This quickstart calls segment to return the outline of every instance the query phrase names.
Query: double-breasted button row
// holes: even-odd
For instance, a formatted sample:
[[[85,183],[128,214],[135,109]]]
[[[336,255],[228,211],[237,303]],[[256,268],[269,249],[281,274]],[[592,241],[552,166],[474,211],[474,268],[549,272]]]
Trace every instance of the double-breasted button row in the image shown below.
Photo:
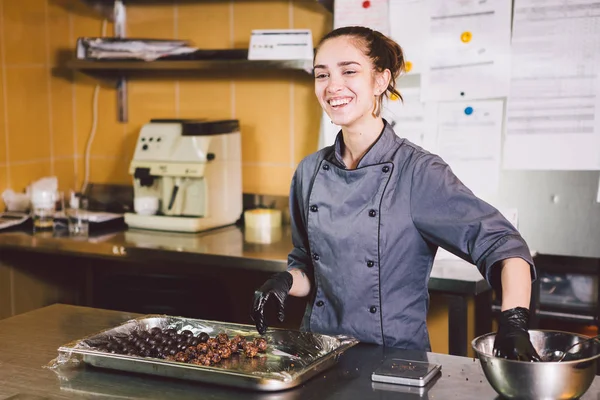
[[[318,254],[317,253],[313,253],[312,258],[316,261],[318,261],[320,258]]]
[[[390,167],[388,166],[384,166],[382,169],[383,172],[386,173],[390,171]]]
[[[317,212],[318,210],[318,206],[316,205],[311,205],[310,207],[310,211],[313,212]]]
[[[315,303],[317,307],[322,307],[324,305],[324,301],[320,300]]]
[[[372,268],[374,265],[374,261],[370,260],[368,260],[366,265],[368,266],[366,267]]]
[[[377,213],[377,211],[373,209],[369,210],[369,216],[372,217],[376,217]]]
[[[329,171],[330,167],[328,164],[324,164],[323,166],[323,170],[327,171],[328,169]]]
[[[375,313],[377,312],[377,307],[373,306],[372,305],[369,309],[370,312],[374,314]]]

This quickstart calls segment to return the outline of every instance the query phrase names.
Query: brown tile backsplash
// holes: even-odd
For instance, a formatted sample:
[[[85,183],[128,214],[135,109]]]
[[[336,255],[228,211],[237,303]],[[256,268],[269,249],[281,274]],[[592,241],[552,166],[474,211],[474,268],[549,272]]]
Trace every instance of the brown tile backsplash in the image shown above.
[[[129,122],[118,123],[115,84],[109,80],[98,80],[78,72],[69,72],[59,66],[74,54],[76,38],[86,36],[101,36],[103,27],[107,36],[113,36],[113,25],[80,1],[34,0],[0,0],[1,53],[0,78],[0,193],[8,187],[20,192],[35,179],[55,174],[63,190],[80,186],[84,178],[86,145],[93,127],[93,99],[95,88],[99,85],[96,132],[91,151],[89,182],[131,184],[128,168],[140,128],[152,118],[198,118],[221,119],[235,118],[240,119],[242,138],[243,188],[245,193],[280,196],[287,196],[294,168],[301,158],[317,149],[320,109],[313,95],[313,81],[309,74],[270,71],[227,74],[222,72],[154,78],[132,79],[128,82],[129,102]],[[247,48],[252,29],[290,28],[312,28],[315,42],[331,28],[332,16],[313,0],[261,0],[230,2],[207,0],[200,2],[161,0],[162,1],[128,5],[126,34],[131,37],[172,38],[188,39],[197,47],[206,49]]]

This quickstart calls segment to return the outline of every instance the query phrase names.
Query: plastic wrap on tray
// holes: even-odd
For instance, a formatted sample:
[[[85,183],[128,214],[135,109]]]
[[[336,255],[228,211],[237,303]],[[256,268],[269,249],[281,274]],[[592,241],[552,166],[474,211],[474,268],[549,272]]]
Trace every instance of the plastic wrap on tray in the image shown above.
[[[120,370],[218,383],[241,387],[250,387],[266,390],[276,390],[295,386],[336,362],[339,355],[348,348],[359,342],[350,336],[332,336],[289,330],[271,329],[264,335],[259,335],[254,326],[159,315],[149,315],[125,322],[121,325],[62,346],[58,350],[60,355],[48,364],[48,368],[58,368],[62,365],[83,362],[102,367]],[[267,340],[267,349],[253,357],[238,354],[209,366],[199,365],[158,358],[113,353],[101,349],[113,339],[130,337],[135,331],[147,331],[158,326],[161,330],[174,329],[178,332],[190,330],[196,338],[202,331],[214,338],[222,332],[232,338],[239,335],[249,341],[261,337]]]

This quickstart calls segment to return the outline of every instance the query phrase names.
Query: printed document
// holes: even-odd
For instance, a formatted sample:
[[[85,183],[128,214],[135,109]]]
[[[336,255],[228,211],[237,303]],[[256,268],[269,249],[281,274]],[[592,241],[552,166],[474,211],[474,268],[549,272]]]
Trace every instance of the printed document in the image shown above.
[[[422,101],[444,101],[482,99],[500,97],[505,97],[508,93],[508,86],[510,75],[510,38],[511,0],[478,1],[474,0],[429,0],[429,40],[427,48],[427,67],[422,74]]]
[[[549,0],[517,0],[515,6],[512,45],[512,74],[507,105],[507,132],[505,141],[503,167],[509,169],[558,170],[596,170],[600,168],[600,1],[582,0],[565,1]]]

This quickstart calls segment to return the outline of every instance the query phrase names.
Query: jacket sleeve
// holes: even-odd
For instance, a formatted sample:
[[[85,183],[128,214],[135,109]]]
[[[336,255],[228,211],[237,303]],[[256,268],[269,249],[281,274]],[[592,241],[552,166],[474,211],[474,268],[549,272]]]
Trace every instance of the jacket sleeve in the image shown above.
[[[431,154],[424,154],[416,161],[412,179],[410,204],[413,223],[426,240],[477,266],[480,272],[493,287],[499,287],[499,274],[492,275],[493,266],[498,262],[507,258],[520,257],[530,264],[532,280],[536,278],[535,268],[528,246],[519,233],[497,209],[474,195],[454,174],[446,163],[438,156]]]
[[[292,180],[289,200],[290,220],[293,248],[288,256],[288,270],[293,269],[299,269],[305,272],[310,279],[313,280],[313,268],[312,261],[310,257],[310,253],[306,225],[306,214],[304,208],[303,192],[302,187],[303,182],[300,178],[300,166],[296,171]]]

